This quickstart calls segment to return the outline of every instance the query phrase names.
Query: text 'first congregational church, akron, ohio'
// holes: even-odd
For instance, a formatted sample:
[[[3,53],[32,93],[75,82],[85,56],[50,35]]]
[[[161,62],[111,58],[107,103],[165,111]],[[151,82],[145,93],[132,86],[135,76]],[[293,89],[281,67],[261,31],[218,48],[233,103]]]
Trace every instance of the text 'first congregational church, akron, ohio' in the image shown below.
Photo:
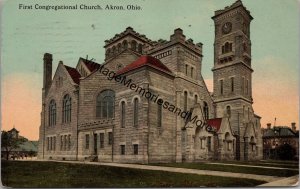
[[[145,89],[153,94],[158,94],[160,99],[170,102],[183,111],[190,111],[204,122],[212,126],[214,132],[209,132],[203,127],[198,127],[194,124],[183,119],[175,113],[148,99],[120,83],[108,79],[103,73],[99,72],[101,64],[80,57],[75,69],[60,62],[52,79],[52,54],[44,53],[44,73],[41,121],[39,136],[39,147],[38,158],[47,160],[51,159],[64,160],[135,163],[174,162],[195,162],[203,160],[251,160],[262,159],[262,142],[260,117],[253,112],[252,81],[250,23],[253,18],[240,0],[229,6],[215,12],[212,18],[215,24],[214,59],[213,70],[213,92],[209,92],[201,74],[202,60],[202,43],[195,44],[192,39],[187,39],[181,29],[175,29],[169,40],[152,41],[129,26],[125,31],[105,41],[105,60],[103,64],[106,68],[133,81],[137,86]]]

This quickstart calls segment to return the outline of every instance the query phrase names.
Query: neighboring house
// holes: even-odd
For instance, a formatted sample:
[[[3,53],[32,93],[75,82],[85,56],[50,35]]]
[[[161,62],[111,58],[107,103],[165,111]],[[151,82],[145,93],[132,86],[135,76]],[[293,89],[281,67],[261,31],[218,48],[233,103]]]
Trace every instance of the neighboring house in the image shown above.
[[[263,158],[266,159],[281,159],[298,160],[299,158],[299,130],[296,130],[295,122],[291,124],[291,127],[283,126],[275,126],[272,128],[270,123],[269,122],[266,129],[262,129],[263,133]]]
[[[19,136],[19,131],[14,128],[7,132],[9,132],[12,134],[13,138],[19,138],[21,137],[25,139],[25,142],[20,145],[19,148],[15,149],[12,149],[11,153],[10,154],[10,158],[12,157],[17,158],[21,158],[37,156],[38,148],[38,141],[30,141],[27,139],[21,136]],[[1,147],[1,158],[5,158],[6,156],[6,152],[5,148]]]
[[[262,141],[260,119],[253,110],[252,87],[252,79],[250,23],[253,18],[240,0],[222,10],[217,10],[212,18],[215,24],[214,60],[213,66],[214,84],[213,93],[209,92],[201,73],[202,67],[202,43],[195,44],[192,39],[187,39],[180,28],[174,30],[168,41],[164,40],[153,41],[129,27],[124,31],[105,41],[105,61],[100,64],[80,57],[75,68],[65,65],[61,60],[52,78],[52,54],[44,53],[44,76],[42,94],[42,107],[38,159],[83,160],[87,159],[110,162],[140,163],[163,162],[193,162],[205,159],[214,159],[218,160],[229,159],[251,160],[262,159]],[[189,124],[178,115],[183,112],[193,111],[201,122],[210,124],[215,132],[209,132],[200,127],[185,127]],[[110,71],[115,71],[117,77],[125,78],[124,82],[118,83],[110,77],[115,74]]]

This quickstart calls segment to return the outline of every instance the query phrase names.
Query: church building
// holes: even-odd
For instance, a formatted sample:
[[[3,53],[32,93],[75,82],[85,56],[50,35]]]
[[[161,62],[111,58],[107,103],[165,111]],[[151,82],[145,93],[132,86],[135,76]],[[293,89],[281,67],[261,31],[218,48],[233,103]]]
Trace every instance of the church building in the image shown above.
[[[212,18],[215,24],[214,64],[205,66],[212,66],[214,84],[213,93],[209,91],[201,74],[202,64],[202,43],[194,43],[192,39],[187,39],[180,28],[175,29],[169,40],[162,40],[154,41],[139,33],[130,27],[105,42],[105,61],[100,64],[88,59],[80,58],[75,68],[65,65],[61,60],[52,78],[52,54],[44,53],[44,76],[42,94],[42,102],[41,123],[39,133],[38,159],[45,159],[132,163],[181,162],[194,162],[206,160],[255,160],[262,159],[263,152],[260,117],[254,113],[252,93],[252,77],[250,27],[250,23],[253,18],[240,0],[233,4],[221,10],[217,10]]]

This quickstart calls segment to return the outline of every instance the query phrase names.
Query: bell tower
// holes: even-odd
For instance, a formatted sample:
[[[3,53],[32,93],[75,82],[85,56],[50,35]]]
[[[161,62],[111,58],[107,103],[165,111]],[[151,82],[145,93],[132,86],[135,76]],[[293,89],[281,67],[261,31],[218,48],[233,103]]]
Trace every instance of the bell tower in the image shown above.
[[[245,139],[243,138],[247,125],[254,119],[254,114],[252,106],[253,102],[252,95],[252,75],[253,71],[251,65],[251,51],[250,28],[250,23],[253,18],[248,10],[244,6],[240,0],[238,0],[233,4],[221,10],[217,10],[212,18],[215,24],[214,58],[214,66],[212,70],[213,71],[214,85],[213,94],[216,110],[216,116],[220,118],[223,117],[228,117],[232,128],[235,133],[240,136],[241,143]],[[236,152],[243,154],[242,143],[240,144],[241,152]]]
[[[245,114],[245,111],[252,111],[252,81],[251,54],[250,25],[251,20],[253,19],[249,11],[245,8],[240,0],[239,0],[230,6],[222,10],[215,11],[215,15],[212,18],[215,24],[214,58],[214,66],[212,70],[214,79],[214,98],[216,105],[216,109],[217,117],[223,117],[227,115],[233,120],[234,114],[240,113],[244,118]],[[237,131],[237,125],[232,125],[234,130]]]

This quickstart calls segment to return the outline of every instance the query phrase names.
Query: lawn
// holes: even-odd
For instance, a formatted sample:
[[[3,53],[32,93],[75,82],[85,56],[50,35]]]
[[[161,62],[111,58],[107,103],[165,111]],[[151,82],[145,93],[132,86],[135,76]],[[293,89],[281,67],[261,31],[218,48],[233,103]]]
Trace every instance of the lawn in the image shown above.
[[[49,162],[27,161],[2,161],[1,177],[3,186],[14,187],[28,187],[32,188],[41,187],[92,187],[214,187],[219,186],[226,187],[249,186],[247,187],[256,186],[266,182],[249,179],[242,179],[226,177],[208,176],[191,174],[175,173],[160,171],[155,171],[123,168],[95,165]]]
[[[250,167],[237,166],[229,165],[208,164],[202,163],[167,163],[165,164],[151,164],[154,165],[163,166],[174,167],[185,168],[194,169],[205,170],[222,171],[227,172],[244,173],[262,175],[276,176],[283,177],[287,177],[299,174],[299,170],[290,170],[270,169],[266,168]]]

